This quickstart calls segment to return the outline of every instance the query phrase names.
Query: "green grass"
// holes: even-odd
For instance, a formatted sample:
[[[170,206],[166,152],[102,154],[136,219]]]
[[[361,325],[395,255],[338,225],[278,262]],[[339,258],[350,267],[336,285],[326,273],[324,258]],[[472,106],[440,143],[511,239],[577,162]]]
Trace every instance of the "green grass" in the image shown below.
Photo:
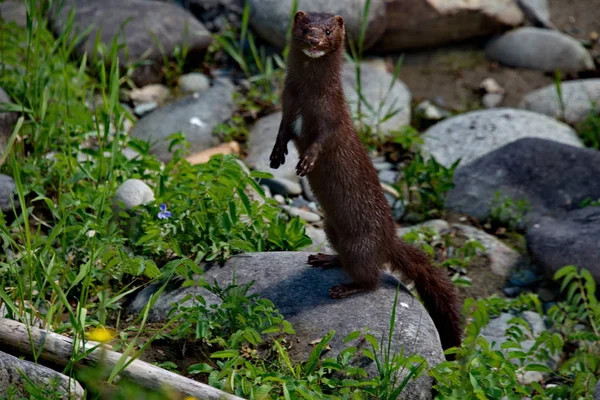
[[[225,261],[236,253],[300,249],[310,243],[301,221],[282,212],[273,200],[265,198],[257,181],[264,173],[243,171],[234,156],[215,156],[207,164],[191,165],[185,160],[188,144],[179,131],[170,137],[174,158],[163,165],[149,152],[150,144],[134,139],[124,132],[125,121],[133,119],[119,102],[120,90],[129,86],[131,69],[119,70],[117,42],[105,49],[103,61],[74,57],[73,50],[78,38],[71,38],[72,20],[62,36],[53,37],[35,0],[25,0],[29,11],[26,29],[0,22],[0,84],[16,103],[2,108],[22,114],[0,158],[0,172],[14,177],[17,193],[12,211],[0,214],[0,305],[6,308],[6,317],[72,337],[76,345],[68,365],[61,372],[80,381],[88,391],[85,399],[96,399],[110,390],[112,398],[170,398],[167,393],[151,392],[118,378],[127,361],[125,357],[109,372],[94,368],[82,370],[77,365],[87,354],[80,348],[94,328],[110,327],[118,333],[111,344],[124,354],[139,358],[158,341],[174,346],[196,346],[199,362],[184,370],[175,361],[160,365],[248,399],[322,398],[327,399],[395,399],[410,380],[427,373],[437,378],[438,398],[590,398],[600,369],[598,326],[600,319],[593,280],[588,272],[569,267],[556,274],[566,297],[548,312],[556,329],[542,334],[530,352],[520,349],[520,342],[529,334],[517,317],[510,329],[509,356],[493,349],[479,334],[488,319],[501,311],[540,310],[539,298],[530,294],[514,299],[468,299],[463,309],[467,322],[465,344],[455,351],[459,360],[428,367],[422,358],[391,347],[396,320],[396,300],[389,312],[390,336],[376,339],[368,330],[351,332],[343,339],[347,346],[338,357],[320,357],[337,332],[327,333],[304,362],[292,361],[289,350],[295,331],[270,301],[248,294],[245,286],[220,287],[190,278],[202,274],[201,261]],[[285,66],[286,52],[268,57],[247,28],[249,15],[246,7],[241,32],[228,31],[217,37],[212,51],[226,51],[250,82],[248,91],[238,94],[238,114],[216,132],[226,139],[247,137],[247,124],[280,101],[277,92]],[[222,299],[221,307],[207,307],[202,296],[190,298],[192,305],[176,304],[164,324],[148,324],[148,310],[156,296],[136,320],[124,322],[120,302],[134,291],[152,282],[167,283],[172,277],[182,278],[186,285],[198,284]],[[450,188],[453,168],[445,169],[414,154],[402,181],[414,209],[429,217],[443,210],[443,194]],[[155,200],[128,211],[112,203],[117,188],[131,177],[144,180],[154,192]],[[559,366],[549,374],[556,386],[522,385],[517,378],[523,370],[548,372],[543,365],[553,351],[561,355]],[[359,116],[355,120],[366,143],[373,144],[381,122],[397,111],[363,103],[359,114],[370,111],[381,118],[372,126]],[[409,127],[401,127],[387,140],[411,153],[418,151],[419,133]],[[467,266],[479,246],[470,242],[441,266]],[[358,45],[350,49],[361,93],[360,68],[367,20],[364,16]],[[186,49],[177,49],[174,62],[165,60],[168,81],[173,81],[182,69]],[[375,361],[377,373],[371,378],[352,362],[360,355]],[[55,398],[51,389],[28,385],[29,398]],[[158,219],[159,205],[166,204],[172,217]],[[93,111],[86,104],[95,95],[103,100]],[[140,155],[130,161],[122,153],[128,147]],[[360,350],[350,342],[362,338],[368,345]],[[264,202],[252,201],[249,192],[254,191]],[[249,52],[242,47],[243,37],[249,41]],[[455,276],[457,285],[469,283]],[[12,390],[6,398],[19,398]],[[365,2],[365,16],[371,3]]]

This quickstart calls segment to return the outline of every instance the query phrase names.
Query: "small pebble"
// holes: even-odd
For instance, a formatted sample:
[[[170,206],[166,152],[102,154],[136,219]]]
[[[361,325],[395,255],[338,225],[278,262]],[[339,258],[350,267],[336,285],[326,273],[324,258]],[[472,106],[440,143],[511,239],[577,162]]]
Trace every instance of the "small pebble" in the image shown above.
[[[190,73],[182,75],[179,79],[179,84],[180,88],[183,93],[192,93],[204,91],[210,87],[210,82],[208,78],[204,74],[195,72],[197,73]]]
[[[508,297],[515,297],[522,293],[523,292],[523,288],[519,287],[505,287],[503,290],[504,294]]]
[[[277,194],[272,197],[280,204],[285,204],[285,199],[282,195],[278,194]]]
[[[116,192],[113,201],[113,205],[119,208],[121,201],[126,209],[129,210],[137,206],[151,202],[155,199],[153,190],[143,181],[138,179],[129,179],[123,182]]]
[[[285,178],[272,178],[270,179],[265,179],[261,180],[261,184],[266,184],[270,188],[272,192],[276,194],[280,194],[286,196],[296,196],[302,194],[302,188],[300,184]]]
[[[387,169],[385,170],[381,170],[378,175],[379,175],[380,182],[381,181],[385,183],[392,184],[396,183],[398,179],[399,174],[398,171],[396,171]]]
[[[161,84],[150,84],[133,90],[129,93],[129,97],[134,103],[136,105],[143,103],[155,102],[160,105],[164,104],[170,95],[169,89],[165,86]]]
[[[373,165],[378,171],[392,169],[394,168],[394,165],[388,162],[373,162]]]
[[[287,213],[293,217],[296,216],[305,221],[311,223],[317,222],[321,220],[321,217],[317,214],[297,208],[288,206],[282,206],[282,207]]]
[[[489,109],[498,107],[502,102],[504,98],[504,95],[500,93],[488,93],[483,96],[482,101],[483,104],[485,108]]]
[[[134,108],[134,113],[139,117],[143,117],[143,116],[148,114],[158,108],[158,104],[155,102],[148,102],[146,103],[141,103]]]

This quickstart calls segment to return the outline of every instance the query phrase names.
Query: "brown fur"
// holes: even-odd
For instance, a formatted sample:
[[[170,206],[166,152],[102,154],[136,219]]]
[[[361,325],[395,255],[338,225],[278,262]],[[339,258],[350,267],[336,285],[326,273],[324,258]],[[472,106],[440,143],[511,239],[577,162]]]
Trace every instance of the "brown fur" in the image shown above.
[[[340,298],[364,291],[377,289],[381,272],[387,263],[414,283],[439,332],[444,350],[461,344],[460,305],[452,283],[443,270],[432,265],[427,255],[405,243],[397,236],[395,223],[378,178],[377,172],[355,130],[342,88],[341,72],[343,64],[344,24],[342,17],[324,13],[309,13],[298,11],[294,19],[286,79],[282,98],[283,114],[278,136],[271,155],[271,168],[277,168],[285,162],[288,142],[293,140],[301,158],[296,167],[299,175],[307,175],[311,187],[325,214],[325,230],[332,247],[338,252],[337,256],[319,254],[310,256],[308,262],[315,266],[328,267],[341,265],[352,279],[352,283],[335,286],[330,289],[330,296]],[[309,48],[325,51],[320,58],[310,58],[302,51]],[[294,131],[294,124],[298,116],[302,116],[302,128],[298,136]]]

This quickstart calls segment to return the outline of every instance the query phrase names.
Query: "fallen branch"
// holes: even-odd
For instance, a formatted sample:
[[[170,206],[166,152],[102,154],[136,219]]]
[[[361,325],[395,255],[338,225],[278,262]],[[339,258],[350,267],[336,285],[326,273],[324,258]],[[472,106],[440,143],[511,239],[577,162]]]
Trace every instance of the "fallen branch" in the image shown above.
[[[38,328],[30,327],[28,332],[26,325],[16,321],[0,317],[0,349],[11,352],[15,355],[26,355],[32,358],[34,349],[39,355],[39,359],[50,363],[64,367],[68,365],[72,355],[73,347],[73,342],[71,338]],[[229,394],[218,389],[160,368],[140,360],[133,360],[119,375],[145,388],[156,390],[168,388],[184,395],[194,396],[199,399],[216,400],[244,400],[237,396]],[[93,349],[76,366],[97,364],[101,361],[102,365],[111,369],[116,367],[123,354],[100,347],[98,342],[86,341],[84,352]],[[127,362],[131,361],[131,357],[127,357]]]

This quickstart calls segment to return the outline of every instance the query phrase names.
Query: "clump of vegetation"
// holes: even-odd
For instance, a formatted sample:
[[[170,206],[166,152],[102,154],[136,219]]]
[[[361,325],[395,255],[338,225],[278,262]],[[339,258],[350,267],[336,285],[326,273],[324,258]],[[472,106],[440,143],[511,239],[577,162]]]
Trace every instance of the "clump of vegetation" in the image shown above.
[[[521,231],[524,227],[525,219],[524,221],[525,216],[531,208],[526,199],[520,199],[516,201],[510,197],[504,196],[500,192],[496,192],[490,208],[490,223],[492,227],[506,227],[513,232]]]

